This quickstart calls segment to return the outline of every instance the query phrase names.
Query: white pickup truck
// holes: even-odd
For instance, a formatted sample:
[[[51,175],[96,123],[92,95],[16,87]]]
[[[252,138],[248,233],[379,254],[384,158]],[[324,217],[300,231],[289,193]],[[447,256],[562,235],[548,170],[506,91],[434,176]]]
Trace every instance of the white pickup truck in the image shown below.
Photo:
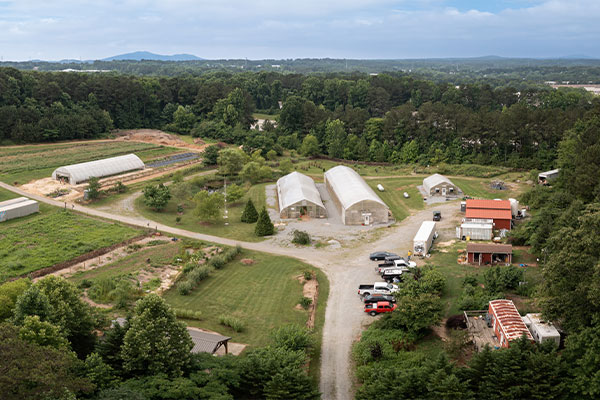
[[[400,260],[395,260],[388,262],[379,264],[376,270],[378,273],[382,273],[384,269],[393,268],[416,268],[417,264],[415,262],[411,261],[407,261],[403,259],[398,259]]]
[[[399,290],[397,285],[385,282],[376,282],[376,283],[368,285],[367,284],[359,285],[358,294],[362,296],[365,296],[373,294],[391,294],[396,292]]]

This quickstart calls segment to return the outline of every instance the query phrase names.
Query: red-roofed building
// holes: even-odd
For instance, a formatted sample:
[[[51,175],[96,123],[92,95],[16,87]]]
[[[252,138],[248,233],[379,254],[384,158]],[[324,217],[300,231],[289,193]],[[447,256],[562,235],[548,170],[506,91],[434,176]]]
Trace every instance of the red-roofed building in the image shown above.
[[[512,218],[511,205],[509,200],[494,200],[472,199],[468,199],[466,202],[466,213],[465,218],[478,219],[493,219],[494,223],[494,229],[500,230],[501,229],[505,229],[510,230]]]
[[[510,346],[510,341],[518,339],[524,335],[533,342],[534,340],[513,302],[510,300],[500,299],[502,300],[494,300],[489,302],[488,313],[490,317],[490,321],[495,334],[501,346],[506,348]]]

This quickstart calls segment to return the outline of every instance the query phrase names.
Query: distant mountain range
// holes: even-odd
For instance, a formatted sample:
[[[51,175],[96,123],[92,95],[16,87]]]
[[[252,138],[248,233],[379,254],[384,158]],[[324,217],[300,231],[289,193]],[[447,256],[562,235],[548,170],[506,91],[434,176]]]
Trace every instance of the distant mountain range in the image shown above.
[[[136,52],[128,53],[105,58],[100,61],[130,60],[138,61],[145,60],[172,61],[186,61],[203,60],[203,59],[194,55],[187,54],[162,55],[144,51],[138,51]]]

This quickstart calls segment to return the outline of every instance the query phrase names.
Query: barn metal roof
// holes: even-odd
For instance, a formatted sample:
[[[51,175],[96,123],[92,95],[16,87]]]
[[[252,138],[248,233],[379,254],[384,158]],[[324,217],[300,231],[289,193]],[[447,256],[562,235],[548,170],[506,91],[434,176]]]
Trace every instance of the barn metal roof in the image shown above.
[[[561,169],[556,169],[552,170],[544,172],[538,174],[538,177],[543,178],[547,178],[548,176],[552,176],[558,174],[560,170]]]
[[[512,220],[512,214],[510,208],[508,210],[500,209],[479,209],[467,208],[465,216],[466,218],[481,219],[495,219],[493,220],[503,219]]]
[[[483,253],[504,254],[512,254],[512,245],[508,244],[501,244],[479,243],[467,243],[467,253]]]
[[[511,210],[511,204],[509,200],[499,200],[477,199],[467,199],[466,202],[467,211],[469,208],[476,209],[485,209],[506,210]]]
[[[280,211],[300,201],[306,200],[325,209],[318,190],[313,180],[309,177],[298,172],[293,172],[280,178],[277,182],[277,188]]]
[[[499,299],[501,300],[494,300],[489,302],[489,307],[493,310],[497,320],[507,340],[514,340],[520,338],[524,333],[527,338],[533,341],[533,338],[515,306],[511,300]]]
[[[330,169],[325,174],[325,179],[334,191],[341,204],[344,209],[348,209],[355,204],[364,201],[372,201],[378,203],[387,208],[387,206],[356,171],[348,167],[340,165]]]
[[[423,187],[428,191],[433,187],[441,183],[445,183],[449,184],[454,185],[448,178],[440,174],[436,173],[428,177],[423,180]]]
[[[144,163],[134,154],[125,155],[93,161],[59,167],[52,174],[52,178],[56,179],[57,175],[68,176],[71,184],[76,184],[88,180],[92,177],[104,177],[138,169],[144,169]]]

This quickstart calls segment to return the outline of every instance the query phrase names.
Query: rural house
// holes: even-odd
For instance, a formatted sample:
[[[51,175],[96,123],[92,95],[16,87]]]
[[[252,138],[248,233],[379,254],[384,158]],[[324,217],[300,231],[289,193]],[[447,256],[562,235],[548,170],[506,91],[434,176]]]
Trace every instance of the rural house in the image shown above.
[[[325,172],[324,177],[326,186],[334,203],[340,212],[342,218],[342,222],[347,225],[368,225],[380,223],[387,223],[389,219],[389,208],[369,186],[355,170],[345,166],[337,166]]]

